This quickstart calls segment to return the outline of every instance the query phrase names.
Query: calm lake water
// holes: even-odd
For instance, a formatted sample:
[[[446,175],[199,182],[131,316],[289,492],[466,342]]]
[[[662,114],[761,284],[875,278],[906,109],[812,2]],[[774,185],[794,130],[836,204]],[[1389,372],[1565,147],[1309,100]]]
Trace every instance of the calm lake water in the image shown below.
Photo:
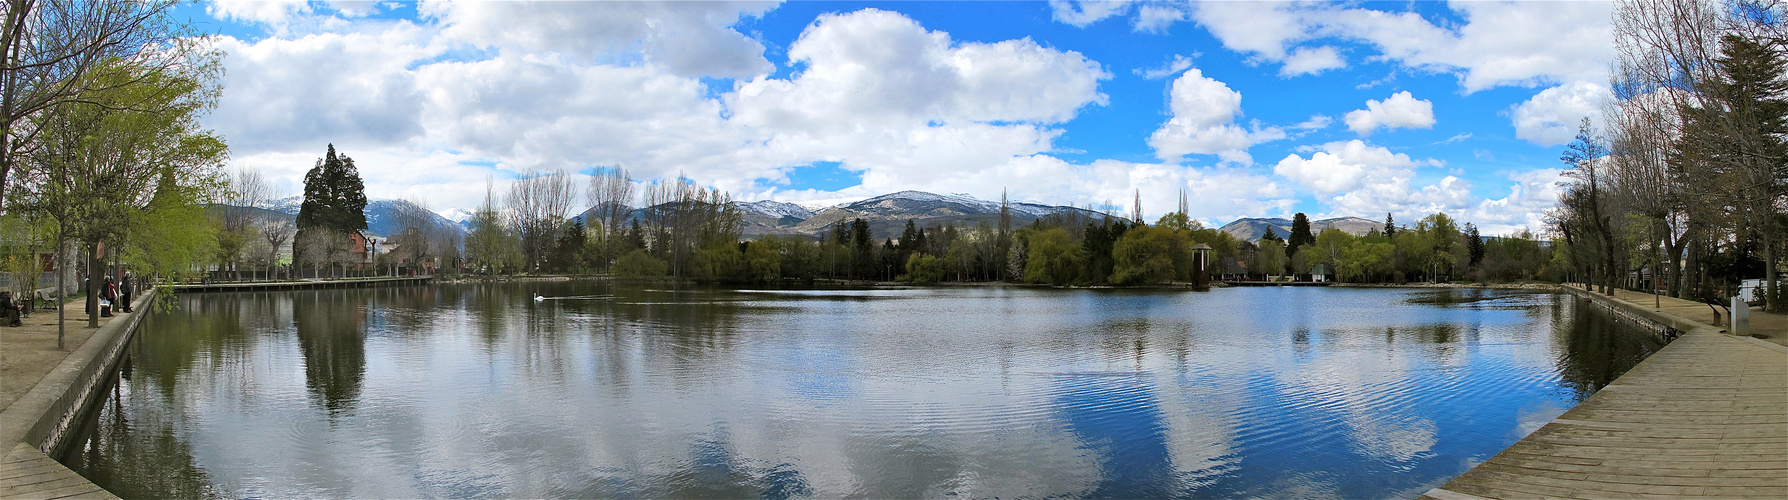
[[[1246,288],[1205,292],[999,288],[741,290],[577,281],[180,296],[179,309],[146,317],[108,399],[86,421],[62,462],[123,497],[873,497],[1413,497],[1485,460],[1609,382],[1661,345],[1562,294],[1448,289]]]

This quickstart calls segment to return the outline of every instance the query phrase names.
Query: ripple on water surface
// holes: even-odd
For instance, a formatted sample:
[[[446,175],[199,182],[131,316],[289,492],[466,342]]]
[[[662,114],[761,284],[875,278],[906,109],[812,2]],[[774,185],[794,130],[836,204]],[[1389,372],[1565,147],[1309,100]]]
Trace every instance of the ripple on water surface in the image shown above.
[[[186,309],[159,316],[135,342],[131,375],[80,431],[95,452],[64,459],[103,485],[127,496],[166,497],[207,490],[222,496],[828,497],[1058,497],[1409,496],[1435,486],[1487,457],[1608,382],[1658,345],[1549,294],[1475,290],[1260,288],[1204,292],[980,288],[730,290],[699,287],[656,287],[573,281],[181,297]]]

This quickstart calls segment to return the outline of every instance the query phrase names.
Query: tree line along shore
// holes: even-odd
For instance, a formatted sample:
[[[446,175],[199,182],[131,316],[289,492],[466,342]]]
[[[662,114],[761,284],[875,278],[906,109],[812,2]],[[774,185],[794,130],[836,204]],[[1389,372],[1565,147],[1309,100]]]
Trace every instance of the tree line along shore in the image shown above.
[[[1600,287],[1639,288],[1707,302],[1731,295],[1742,280],[1761,277],[1769,309],[1784,308],[1778,276],[1785,262],[1783,230],[1788,221],[1788,78],[1783,4],[1775,1],[1632,0],[1616,2],[1614,95],[1598,126],[1587,119],[1561,156],[1565,192],[1539,232],[1487,236],[1441,212],[1402,226],[1392,219],[1367,234],[1310,230],[1308,218],[1297,213],[1291,233],[1246,242],[1195,221],[1185,207],[1149,221],[1138,204],[1121,216],[1067,210],[1017,226],[1005,212],[996,221],[971,225],[908,225],[898,234],[874,234],[862,219],[838,219],[818,235],[743,237],[738,206],[727,193],[679,177],[639,182],[621,168],[600,168],[586,180],[560,171],[526,172],[500,193],[492,181],[464,236],[435,226],[424,202],[411,202],[396,214],[401,230],[380,241],[366,234],[366,199],[354,160],[330,147],[305,177],[303,203],[295,220],[257,208],[271,198],[266,182],[253,170],[226,171],[226,140],[197,124],[220,94],[221,56],[189,27],[172,20],[169,2],[43,3],[8,37],[68,32],[91,38],[58,44],[23,43],[5,59],[4,147],[0,147],[0,262],[19,294],[41,287],[36,270],[59,269],[58,281],[98,281],[127,267],[158,279],[313,277],[394,274],[501,275],[584,273],[736,283],[826,279],[934,282],[1025,282],[1057,285],[1122,286],[1194,281],[1195,253],[1208,250],[1211,277],[1246,280],[1282,276],[1354,283],[1576,281]],[[573,213],[580,196],[588,210]]]

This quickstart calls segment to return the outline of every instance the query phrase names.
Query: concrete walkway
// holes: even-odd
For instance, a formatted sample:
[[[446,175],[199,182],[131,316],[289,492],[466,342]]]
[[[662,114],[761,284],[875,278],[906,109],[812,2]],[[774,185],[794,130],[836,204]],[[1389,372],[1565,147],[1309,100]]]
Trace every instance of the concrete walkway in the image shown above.
[[[27,434],[52,411],[59,414],[57,401],[83,379],[79,375],[101,355],[106,343],[113,342],[132,321],[145,312],[153,295],[146,293],[133,302],[134,312],[100,318],[100,328],[87,328],[83,297],[62,304],[68,311],[67,349],[55,349],[55,310],[41,310],[26,319],[26,326],[0,328],[0,373],[6,375],[0,385],[0,446],[10,446],[0,463],[0,499],[118,498],[60,464],[30,443]]]
[[[1421,497],[1445,500],[1488,498],[1670,498],[1693,497],[1744,498],[1788,498],[1788,347],[1724,333],[1710,325],[1693,329],[1569,411],[1477,467]],[[1645,295],[1646,303],[1614,302],[1622,307],[1656,310]]]

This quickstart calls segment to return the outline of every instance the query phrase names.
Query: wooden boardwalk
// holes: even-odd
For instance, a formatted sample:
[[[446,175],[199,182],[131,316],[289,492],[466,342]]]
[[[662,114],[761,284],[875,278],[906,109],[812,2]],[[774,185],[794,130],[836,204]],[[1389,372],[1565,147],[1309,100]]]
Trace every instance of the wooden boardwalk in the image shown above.
[[[1661,498],[1702,497],[1735,498],[1788,498],[1788,348],[1756,339],[1726,335],[1712,326],[1696,328],[1645,360],[1611,384],[1551,422],[1474,469],[1423,495],[1423,499],[1460,500],[1483,498]]]
[[[28,444],[18,442],[0,461],[0,499],[114,499],[118,498],[62,465]]]

